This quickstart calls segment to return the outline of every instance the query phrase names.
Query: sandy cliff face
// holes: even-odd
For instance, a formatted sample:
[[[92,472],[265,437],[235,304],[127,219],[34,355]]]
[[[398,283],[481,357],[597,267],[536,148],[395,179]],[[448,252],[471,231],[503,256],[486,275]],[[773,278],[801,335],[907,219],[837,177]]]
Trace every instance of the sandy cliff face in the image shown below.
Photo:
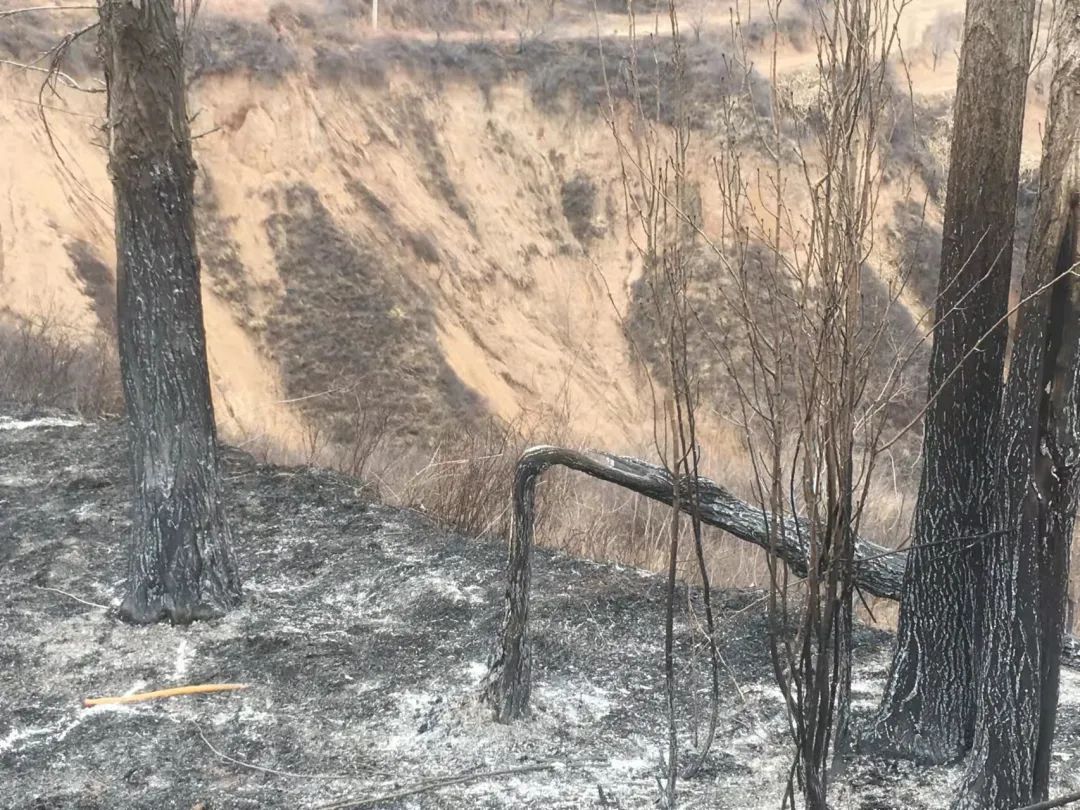
[[[222,417],[238,429],[294,429],[296,410],[275,403],[365,381],[393,396],[396,378],[404,400],[395,403],[435,422],[464,419],[484,411],[508,419],[563,398],[584,430],[614,440],[640,415],[616,306],[625,308],[634,267],[612,221],[585,251],[561,211],[562,178],[584,165],[600,182],[602,199],[614,191],[602,178],[613,174],[600,121],[551,120],[537,111],[514,83],[488,91],[454,81],[437,88],[403,75],[376,89],[299,73],[268,81],[241,72],[198,80],[190,99],[200,172],[200,225],[211,364]],[[0,181],[8,191],[1,217],[3,305],[20,314],[49,312],[83,332],[111,325],[95,303],[112,274],[111,195],[101,142],[99,98],[65,94],[62,108],[45,110],[62,162],[55,156],[35,106],[37,77],[4,76],[0,136],[8,147],[0,159]],[[87,269],[107,267],[104,279]]]
[[[445,35],[459,61],[432,59],[430,32],[399,32],[377,40],[348,26],[328,33],[298,8],[260,16],[248,2],[219,7],[201,51],[189,102],[200,172],[198,196],[211,367],[219,417],[233,439],[268,434],[286,444],[301,442],[305,423],[316,420],[340,427],[350,407],[376,400],[420,439],[489,414],[510,420],[553,411],[578,436],[614,449],[635,450],[651,440],[653,405],[643,367],[625,331],[641,266],[625,229],[619,166],[610,131],[582,94],[560,88],[581,71],[551,72],[551,87],[536,78],[565,48],[504,69],[491,52],[518,40],[514,32],[494,31],[478,46],[476,32]],[[112,325],[109,303],[114,250],[102,128],[102,96],[63,88],[36,107],[40,75],[3,68],[0,83],[0,298],[6,311],[26,315],[48,312],[86,334]],[[902,201],[925,198],[925,176],[899,171],[882,196],[878,274],[885,284],[903,234]],[[933,70],[925,53],[914,47],[911,73],[922,98],[931,100],[952,87],[956,59],[946,53]],[[915,3],[904,36],[918,43],[946,4]],[[780,60],[786,76],[811,68],[816,56],[789,43]],[[692,161],[707,177],[712,132],[697,133]],[[588,35],[590,20],[579,14],[544,36]],[[573,182],[592,191],[584,218],[564,197]],[[900,301],[914,320],[925,304],[913,288]],[[705,181],[700,190],[706,226],[717,192]],[[931,243],[940,214],[932,197],[926,209]],[[80,85],[98,89],[94,76],[78,76]],[[619,34],[620,16],[602,20]]]

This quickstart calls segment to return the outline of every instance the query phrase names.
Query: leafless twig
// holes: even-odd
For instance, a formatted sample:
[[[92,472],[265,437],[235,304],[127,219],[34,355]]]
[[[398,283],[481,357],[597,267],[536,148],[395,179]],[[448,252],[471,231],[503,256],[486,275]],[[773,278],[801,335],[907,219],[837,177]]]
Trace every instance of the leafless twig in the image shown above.
[[[109,606],[90,601],[60,589],[43,586],[33,586],[40,590],[51,592],[63,595],[80,603],[88,606],[104,610],[109,610]]]
[[[0,19],[21,14],[40,12],[60,12],[90,10],[96,11],[98,6],[90,5],[62,6],[43,6],[29,7],[0,11]]]

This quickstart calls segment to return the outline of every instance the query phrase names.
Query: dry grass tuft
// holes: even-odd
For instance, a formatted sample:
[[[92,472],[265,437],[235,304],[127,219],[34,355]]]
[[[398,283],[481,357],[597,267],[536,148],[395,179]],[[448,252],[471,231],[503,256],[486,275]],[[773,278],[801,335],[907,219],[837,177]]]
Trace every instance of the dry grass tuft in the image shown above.
[[[87,334],[70,326],[57,314],[48,312],[41,316],[30,318],[7,313],[0,314],[0,400],[36,407],[62,408],[89,417],[118,414],[123,411],[117,357],[114,341],[101,332]]]

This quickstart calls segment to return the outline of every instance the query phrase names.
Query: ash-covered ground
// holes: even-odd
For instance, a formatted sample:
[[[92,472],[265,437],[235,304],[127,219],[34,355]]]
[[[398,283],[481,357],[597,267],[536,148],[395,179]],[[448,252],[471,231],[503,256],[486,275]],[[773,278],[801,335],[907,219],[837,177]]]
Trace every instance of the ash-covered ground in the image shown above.
[[[512,726],[496,725],[476,698],[502,614],[504,548],[443,531],[421,515],[368,502],[357,483],[323,471],[262,466],[238,451],[225,451],[229,503],[246,591],[242,608],[223,620],[185,627],[124,625],[112,615],[121,593],[130,494],[122,426],[7,410],[0,424],[0,806],[16,808],[174,808],[443,807],[644,808],[654,805],[666,725],[662,695],[663,582],[645,572],[540,552],[535,562],[532,617],[535,655],[534,717]],[[760,592],[715,592],[725,666],[717,738],[699,775],[678,783],[681,807],[778,808],[791,754],[786,721],[770,672]],[[863,810],[944,807],[958,776],[957,768],[928,770],[856,757],[838,779],[835,805]],[[707,713],[707,667],[700,631],[684,617],[678,628],[683,759],[694,759],[694,727],[703,735]],[[1059,789],[1080,789],[1080,680],[1070,671],[1064,685],[1056,772]],[[877,701],[888,661],[888,634],[860,627],[857,637],[856,710],[865,716]],[[82,699],[191,684],[249,682],[247,691],[173,698],[128,706],[82,708]]]

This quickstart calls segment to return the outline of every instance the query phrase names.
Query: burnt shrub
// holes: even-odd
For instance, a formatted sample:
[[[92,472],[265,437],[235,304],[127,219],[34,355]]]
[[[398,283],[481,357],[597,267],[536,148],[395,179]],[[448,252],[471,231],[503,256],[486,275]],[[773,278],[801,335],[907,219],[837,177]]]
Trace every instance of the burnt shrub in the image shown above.
[[[940,226],[928,221],[923,207],[913,200],[898,201],[894,209],[894,225],[901,275],[905,281],[907,290],[913,295],[924,310],[933,312],[936,302],[942,244],[942,232]]]
[[[199,19],[185,48],[191,78],[245,71],[264,80],[277,81],[299,64],[296,55],[286,42],[282,41],[268,24],[207,16]]]
[[[0,53],[19,61],[31,61],[47,51],[56,43],[56,31],[27,15],[18,15],[5,19],[0,27]]]
[[[538,40],[525,43],[514,65],[526,75],[531,98],[537,106],[551,112],[567,112],[566,101],[573,108],[597,112],[608,104],[609,95],[614,102],[632,101],[647,117],[671,125],[681,109],[695,129],[708,127],[722,104],[735,97],[751,107],[750,112],[761,117],[769,117],[769,83],[752,69],[747,78],[716,42],[684,43],[685,69],[680,73],[674,64],[672,44],[666,41],[639,43],[635,52],[624,40],[609,38],[600,43],[584,40],[553,42]]]
[[[232,236],[232,228],[238,217],[223,215],[213,180],[205,170],[200,170],[197,176],[196,193],[196,228],[199,251],[204,273],[210,280],[215,294],[237,307],[245,315],[245,323],[250,324],[254,318],[254,312],[250,300],[252,288],[241,258],[240,248]]]
[[[118,355],[114,343],[104,331],[86,334],[69,326],[55,314],[47,312],[33,318],[8,313],[0,314],[0,400],[40,407],[56,407],[90,416],[121,413],[123,408],[118,365]]]
[[[44,58],[49,51],[60,46],[66,37],[73,36],[72,32],[81,31],[92,20],[79,20],[73,23],[71,17],[66,17],[64,21],[57,19],[57,15],[25,13],[5,18],[0,23],[0,57],[23,63],[37,63],[47,67],[48,59]],[[84,31],[65,45],[60,70],[79,77],[100,74],[102,65],[96,50],[96,35],[91,31]]]
[[[82,286],[84,294],[92,301],[102,329],[110,333],[116,329],[116,291],[113,273],[91,245],[81,240],[75,240],[67,244],[66,249],[72,261],[75,273]]]
[[[404,237],[407,244],[416,257],[427,264],[438,264],[440,260],[440,252],[435,240],[430,234],[413,231],[406,231]]]
[[[493,89],[512,75],[523,78],[533,103],[547,112],[561,113],[579,110],[598,112],[607,105],[609,88],[615,102],[637,101],[646,115],[663,123],[674,123],[680,97],[692,126],[705,129],[712,124],[720,105],[734,98],[752,114],[767,118],[771,110],[771,91],[768,81],[753,69],[746,76],[720,44],[712,41],[695,43],[684,42],[685,72],[681,74],[675,69],[671,42],[639,42],[635,53],[624,40],[609,37],[600,43],[590,39],[553,40],[534,36],[514,44],[485,41],[424,41],[400,39],[372,39],[357,43],[345,42],[328,30],[315,49],[315,68],[320,80],[337,83],[355,82],[365,86],[385,88],[391,67],[430,81],[438,93],[450,81],[469,82],[477,87],[490,105]]]
[[[276,310],[269,316],[266,336],[290,396],[315,395],[302,404],[309,417],[328,427],[330,440],[343,442],[351,434],[357,392],[385,405],[392,412],[388,429],[423,438],[450,424],[467,425],[485,409],[478,397],[460,381],[443,356],[438,342],[436,316],[425,291],[412,282],[393,257],[359,234],[347,232],[338,225],[313,187],[296,183],[267,193],[276,210],[265,224],[284,289]]]
[[[579,172],[562,184],[561,191],[562,210],[575,237],[583,243],[595,235],[595,228],[593,221],[596,205],[597,189],[595,184],[584,172]]]
[[[512,67],[511,55],[496,44],[485,42],[459,42],[439,41],[434,43],[401,39],[376,39],[355,43],[338,42],[331,33],[315,49],[315,66],[317,74],[322,80],[337,83],[349,81],[370,87],[386,87],[389,67],[397,67],[430,81],[438,92],[449,80],[466,80],[478,87],[489,102],[492,89],[507,76]]]
[[[407,109],[402,111],[401,123],[407,131],[423,161],[425,172],[421,179],[425,187],[432,195],[441,199],[450,211],[466,223],[475,236],[475,227],[469,207],[450,174],[450,169],[441,145],[436,125],[423,113],[421,104],[407,104]]]
[[[382,54],[383,48],[357,46],[348,48],[332,44],[320,44],[315,47],[314,65],[316,73],[322,80],[337,83],[352,81],[364,86],[380,88],[385,86],[387,81],[386,65],[387,61]]]

